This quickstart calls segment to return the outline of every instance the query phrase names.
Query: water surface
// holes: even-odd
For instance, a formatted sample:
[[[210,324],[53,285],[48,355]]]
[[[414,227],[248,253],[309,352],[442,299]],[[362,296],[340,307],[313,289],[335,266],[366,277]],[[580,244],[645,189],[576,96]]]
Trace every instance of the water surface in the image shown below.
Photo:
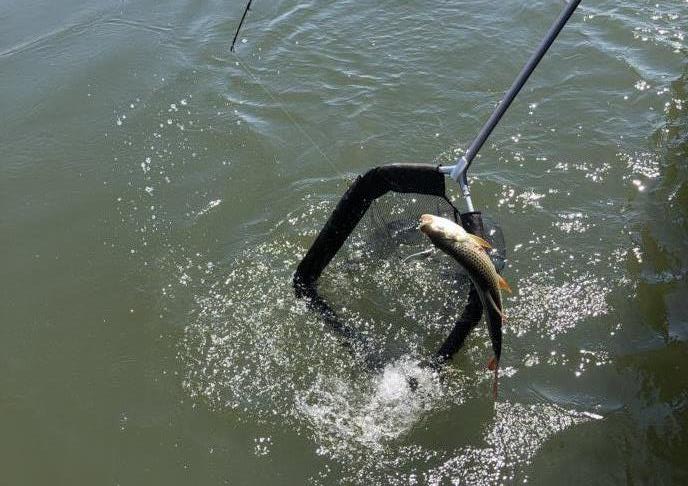
[[[461,296],[418,262],[351,265],[343,257],[323,276],[323,288],[357,329],[366,334],[383,360],[372,372],[294,298],[289,282],[296,266],[352,178],[373,166],[396,162],[445,163],[464,150],[562,6],[561,2],[299,2],[288,0],[254,3],[234,54],[228,49],[244,5],[239,2],[31,1],[0,5],[0,147],[0,233],[4,278],[0,296],[0,469],[7,484],[292,484],[681,483],[688,480],[686,430],[688,425],[687,186],[688,4],[684,1],[584,2],[474,163],[471,176],[475,204],[502,225],[509,259],[505,274],[515,291],[509,298],[499,398],[492,399],[488,336],[481,325],[440,379],[418,365],[449,333]],[[415,393],[406,386],[410,376],[420,383]]]

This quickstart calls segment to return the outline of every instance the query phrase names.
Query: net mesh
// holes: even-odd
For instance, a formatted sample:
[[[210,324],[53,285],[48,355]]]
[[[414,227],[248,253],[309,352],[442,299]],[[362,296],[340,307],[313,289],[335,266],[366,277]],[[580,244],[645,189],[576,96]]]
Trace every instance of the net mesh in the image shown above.
[[[390,192],[374,201],[335,257],[320,282],[321,293],[349,326],[362,332],[370,339],[377,341],[373,347],[381,352],[380,360],[386,361],[391,357],[406,353],[425,355],[434,351],[450,330],[466,304],[470,285],[468,277],[456,261],[433,247],[428,238],[418,230],[420,215],[430,213],[456,221],[459,216],[454,206],[445,198],[423,194]],[[504,241],[500,228],[484,216],[486,238],[495,248],[493,260],[499,269],[504,264]]]
[[[406,262],[413,259],[429,256],[433,248],[427,237],[418,230],[420,216],[424,214],[434,214],[458,222],[460,218],[457,210],[449,200],[441,197],[423,194],[391,192],[375,200],[349,237],[337,258],[352,260],[370,258],[371,264],[376,261],[381,265],[385,261],[399,261]],[[495,249],[491,255],[498,270],[503,268],[505,260],[505,246],[502,232],[498,225],[488,216],[483,215],[486,237]],[[463,274],[461,268],[454,262],[453,265],[458,273]]]

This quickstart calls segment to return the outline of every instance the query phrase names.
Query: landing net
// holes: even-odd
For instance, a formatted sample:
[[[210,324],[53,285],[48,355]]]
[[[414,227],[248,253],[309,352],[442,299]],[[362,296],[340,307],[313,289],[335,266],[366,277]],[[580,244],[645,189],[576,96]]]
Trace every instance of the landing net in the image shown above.
[[[446,194],[445,178],[434,165],[400,165],[377,167],[356,180],[342,198],[296,271],[294,281],[298,297],[306,298],[314,311],[319,312],[329,327],[351,344],[365,343],[366,353],[377,352],[377,360],[387,360],[383,355],[409,353],[426,356],[437,352],[448,358],[459,348],[468,333],[480,318],[481,308],[475,296],[471,299],[471,286],[468,277],[454,260],[435,249],[418,228],[420,215],[428,213],[441,216],[461,224],[470,232],[481,235],[494,246],[493,259],[498,270],[504,266],[505,247],[501,229],[488,218],[482,218],[479,212],[460,214]],[[395,343],[402,343],[408,349],[397,349]]]

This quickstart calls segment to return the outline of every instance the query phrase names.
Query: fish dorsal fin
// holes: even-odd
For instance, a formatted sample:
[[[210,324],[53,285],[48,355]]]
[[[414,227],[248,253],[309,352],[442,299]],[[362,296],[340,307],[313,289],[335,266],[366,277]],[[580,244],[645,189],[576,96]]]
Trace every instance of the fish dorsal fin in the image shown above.
[[[487,250],[492,249],[492,245],[488,242],[482,238],[476,235],[468,233],[468,238],[474,243],[483,248]]]
[[[512,290],[506,280],[500,275],[498,275],[499,288],[502,289],[506,290],[507,292],[511,294]]]

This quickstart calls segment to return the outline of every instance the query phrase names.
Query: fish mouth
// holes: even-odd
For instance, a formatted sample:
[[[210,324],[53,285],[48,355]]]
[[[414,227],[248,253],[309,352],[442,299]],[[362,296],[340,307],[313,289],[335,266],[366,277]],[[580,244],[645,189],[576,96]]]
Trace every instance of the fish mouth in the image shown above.
[[[430,234],[430,228],[433,221],[433,216],[429,214],[423,214],[420,218],[418,227],[420,231],[426,234]]]

